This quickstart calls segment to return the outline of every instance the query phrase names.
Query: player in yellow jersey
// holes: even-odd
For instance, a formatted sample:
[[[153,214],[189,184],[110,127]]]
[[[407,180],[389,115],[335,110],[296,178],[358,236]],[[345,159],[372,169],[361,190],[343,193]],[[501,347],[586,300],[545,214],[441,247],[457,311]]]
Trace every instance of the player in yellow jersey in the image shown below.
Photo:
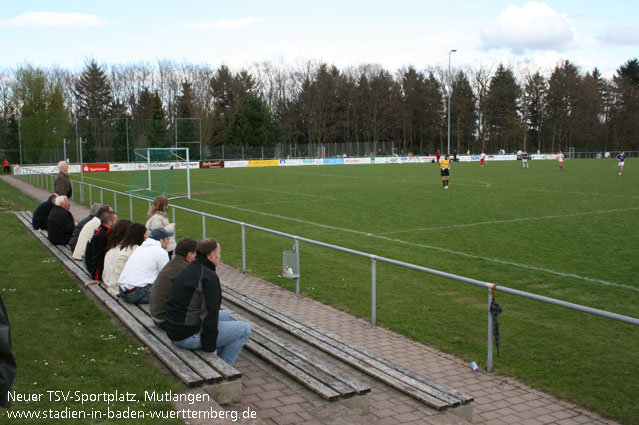
[[[442,158],[440,159],[439,163],[441,170],[441,174],[443,181],[443,188],[446,189],[448,188],[448,183],[450,179],[450,162],[449,155],[447,154]]]

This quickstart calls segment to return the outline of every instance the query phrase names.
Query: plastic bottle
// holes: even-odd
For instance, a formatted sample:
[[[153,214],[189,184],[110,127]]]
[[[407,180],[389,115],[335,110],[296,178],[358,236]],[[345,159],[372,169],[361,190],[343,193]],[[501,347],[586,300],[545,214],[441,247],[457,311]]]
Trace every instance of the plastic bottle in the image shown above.
[[[472,362],[471,363],[471,367],[475,372],[479,371],[479,368],[476,362],[474,361]]]

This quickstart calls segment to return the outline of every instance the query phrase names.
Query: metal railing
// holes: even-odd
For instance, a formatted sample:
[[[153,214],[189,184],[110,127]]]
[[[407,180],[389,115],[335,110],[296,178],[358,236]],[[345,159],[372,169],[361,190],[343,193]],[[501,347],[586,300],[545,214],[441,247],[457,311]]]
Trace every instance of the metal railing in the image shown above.
[[[241,230],[242,270],[246,272],[246,241],[245,232],[248,228],[294,240],[294,250],[298,266],[300,262],[300,254],[299,243],[301,242],[370,259],[371,267],[371,325],[376,326],[376,307],[377,303],[376,290],[376,262],[381,262],[416,271],[466,283],[488,289],[487,371],[491,372],[493,365],[493,349],[492,316],[489,310],[494,291],[497,291],[561,307],[634,325],[639,327],[639,319],[548,297],[445,272],[365,252],[323,242],[211,214],[176,205],[171,205],[173,217],[175,223],[175,211],[178,210],[202,216],[202,238],[206,238],[206,218],[208,218],[239,225]],[[114,201],[114,210],[117,210],[117,196],[121,195],[129,198],[130,217],[133,221],[133,198],[147,202],[150,206],[152,201],[148,198],[106,188],[79,181],[71,181],[79,185],[80,202],[84,204],[85,194],[85,188],[89,188],[89,206],[93,203],[92,195],[94,189],[99,189],[100,197],[100,203],[104,204],[104,191],[112,193]],[[17,177],[23,177],[31,184],[52,190],[54,186],[54,176],[36,171],[23,167],[24,175]],[[296,277],[296,294],[300,292],[300,277]]]

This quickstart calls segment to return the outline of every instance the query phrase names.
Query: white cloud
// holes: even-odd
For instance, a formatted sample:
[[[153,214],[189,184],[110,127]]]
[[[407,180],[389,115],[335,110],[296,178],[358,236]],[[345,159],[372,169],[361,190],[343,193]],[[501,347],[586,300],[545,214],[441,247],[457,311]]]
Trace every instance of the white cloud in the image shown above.
[[[576,36],[568,16],[559,13],[544,3],[530,1],[522,8],[515,6],[510,6],[503,10],[491,25],[484,29],[480,34],[485,47],[492,48],[506,48],[517,54],[530,50],[561,50],[569,46]]]
[[[23,27],[46,28],[67,28],[88,27],[101,26],[106,25],[106,22],[94,15],[79,13],[62,13],[41,11],[43,12],[33,12],[22,14],[6,20],[0,20],[0,27]]]
[[[608,29],[601,38],[605,42],[618,45],[639,45],[639,24],[633,24],[633,25],[613,27]]]
[[[240,29],[251,25],[260,20],[256,18],[244,18],[242,19],[220,20],[212,23],[204,21],[197,22],[185,25],[188,28],[198,30],[225,29]]]

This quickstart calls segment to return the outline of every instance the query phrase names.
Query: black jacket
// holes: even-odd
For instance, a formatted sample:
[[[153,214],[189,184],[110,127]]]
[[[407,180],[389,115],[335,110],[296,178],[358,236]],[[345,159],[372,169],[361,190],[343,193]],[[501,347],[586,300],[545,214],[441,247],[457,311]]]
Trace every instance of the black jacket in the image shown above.
[[[74,250],[80,233],[85,224],[95,217],[96,216],[90,215],[89,215],[83,219],[76,225],[70,240],[69,245],[72,251]]]
[[[101,225],[94,233],[87,243],[85,253],[85,263],[88,271],[92,278],[100,281],[104,267],[105,248],[109,238],[110,228]]]
[[[39,205],[34,212],[32,220],[32,225],[34,229],[42,229],[46,230],[48,217],[55,204],[48,199]]]
[[[48,237],[51,243],[55,245],[64,245],[68,243],[75,227],[75,223],[72,214],[62,207],[55,205],[52,209],[48,217],[47,225]]]
[[[216,343],[218,332],[218,320],[221,301],[221,289],[219,279],[215,271],[215,265],[207,259],[204,255],[198,254],[195,260],[179,272],[174,279],[167,303],[164,325],[168,336],[175,341],[179,341],[189,337],[200,331],[202,347],[205,351],[212,352],[216,350]],[[204,320],[201,319],[203,312]]]
[[[12,352],[9,321],[8,316],[2,299],[0,296],[0,406],[9,407],[8,393],[11,389],[17,369],[16,361]]]

